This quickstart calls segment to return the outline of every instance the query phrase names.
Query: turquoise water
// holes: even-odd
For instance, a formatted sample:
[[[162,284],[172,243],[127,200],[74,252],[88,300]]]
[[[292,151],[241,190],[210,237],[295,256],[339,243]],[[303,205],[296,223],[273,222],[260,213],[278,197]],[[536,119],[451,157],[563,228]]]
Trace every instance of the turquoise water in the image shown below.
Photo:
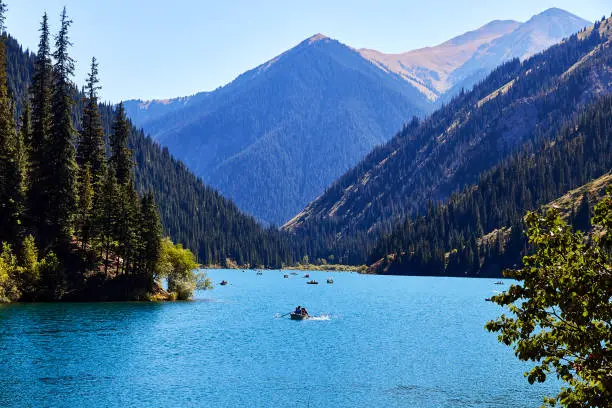
[[[266,271],[258,277],[254,271],[208,271],[215,284],[225,278],[231,284],[199,293],[196,301],[169,303],[35,304],[0,306],[0,407],[9,407],[443,407],[538,407],[544,394],[555,392],[555,384],[529,386],[522,374],[528,366],[515,360],[512,351],[497,342],[496,336],[483,330],[484,323],[502,310],[483,299],[506,286],[495,286],[492,280],[372,276],[349,273],[309,272],[321,284],[306,285],[301,273],[284,280],[280,271]],[[299,303],[319,318],[300,322],[276,317],[293,309]],[[334,285],[324,283],[328,276],[334,277]]]

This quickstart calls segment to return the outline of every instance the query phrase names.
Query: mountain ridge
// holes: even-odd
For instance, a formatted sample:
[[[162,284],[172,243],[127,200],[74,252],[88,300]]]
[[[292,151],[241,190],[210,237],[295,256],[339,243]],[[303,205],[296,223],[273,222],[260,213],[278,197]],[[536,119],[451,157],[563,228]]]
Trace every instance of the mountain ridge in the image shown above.
[[[458,190],[475,182],[480,174],[524,145],[551,137],[555,129],[580,112],[585,105],[596,98],[612,93],[612,24],[610,19],[595,25],[597,33],[592,29],[588,29],[522,62],[516,59],[501,65],[471,91],[460,94],[449,103],[422,121],[412,120],[388,143],[375,149],[363,160],[329,187],[325,192],[282,228],[305,236],[324,235],[331,241],[346,241],[354,238],[367,243],[369,235],[378,236],[389,232],[395,223],[416,213],[422,214],[429,206],[428,202],[442,201]]]

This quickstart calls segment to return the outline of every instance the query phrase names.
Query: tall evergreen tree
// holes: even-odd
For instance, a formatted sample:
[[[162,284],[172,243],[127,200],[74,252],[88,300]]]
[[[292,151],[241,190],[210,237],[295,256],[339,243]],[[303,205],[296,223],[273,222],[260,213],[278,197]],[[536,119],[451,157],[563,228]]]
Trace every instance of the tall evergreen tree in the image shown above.
[[[49,182],[47,169],[49,164],[46,158],[46,153],[51,130],[51,118],[52,68],[50,47],[49,43],[50,39],[47,13],[44,13],[40,29],[40,39],[30,91],[31,95],[31,106],[32,132],[29,146],[30,152],[30,181],[31,187],[28,193],[28,217],[40,244],[44,247],[49,242],[48,231],[44,215],[48,213],[48,206]]]
[[[153,281],[155,267],[160,257],[161,240],[162,230],[158,211],[152,192],[147,192],[143,197],[141,201],[140,240],[141,246],[141,250],[139,258],[139,263],[141,270],[141,274],[146,278],[151,286]]]
[[[110,139],[111,151],[110,164],[112,164],[115,170],[117,182],[122,185],[127,184],[130,179],[133,165],[131,152],[127,145],[131,127],[126,115],[123,104],[119,103],[117,107],[115,120],[113,124],[113,130]]]
[[[103,178],[103,170],[105,166],[105,158],[104,135],[101,117],[98,106],[98,90],[100,90],[98,75],[98,64],[94,56],[91,62],[91,67],[85,88],[85,93],[83,113],[83,121],[81,135],[78,147],[77,158],[78,163],[82,169],[89,163],[91,171],[93,183],[97,185]]]
[[[100,252],[104,259],[104,273],[108,274],[112,254],[116,252],[117,243],[114,238],[119,220],[117,204],[118,188],[116,181],[114,169],[113,170],[112,165],[106,173],[102,188],[100,197],[96,201],[96,206],[94,210],[99,218],[95,221],[99,228]]]
[[[68,19],[65,6],[61,16],[61,26],[55,42],[55,51],[53,55],[55,60],[54,71],[54,85],[52,100],[52,124],[48,155],[47,159],[51,165],[49,170],[51,177],[50,184],[52,188],[49,195],[50,210],[46,215],[50,225],[51,238],[64,245],[71,241],[72,225],[77,202],[77,183],[78,169],[76,158],[75,137],[76,133],[72,122],[71,109],[74,102],[72,98],[73,86],[70,79],[74,71],[74,62],[67,52],[71,44],[67,33],[72,21]]]
[[[7,77],[6,49],[3,37],[0,41],[0,241],[11,241],[18,237],[21,220],[21,202],[22,182],[19,166],[17,136],[13,113],[13,108],[8,88]],[[4,32],[4,26],[6,7],[4,2],[0,0],[0,34]]]
[[[79,185],[78,204],[76,216],[76,234],[81,246],[81,248],[84,252],[87,248],[92,232],[92,224],[93,218],[92,214],[93,206],[94,192],[92,184],[92,179],[91,168],[89,164],[86,164],[84,169],[81,170],[80,175]]]
[[[23,106],[23,111],[19,123],[19,130],[17,134],[16,144],[17,164],[19,171],[19,176],[20,182],[18,186],[22,204],[22,211],[24,211],[27,196],[27,192],[30,186],[29,184],[30,172],[31,138],[32,132],[31,128],[30,105],[27,99]]]

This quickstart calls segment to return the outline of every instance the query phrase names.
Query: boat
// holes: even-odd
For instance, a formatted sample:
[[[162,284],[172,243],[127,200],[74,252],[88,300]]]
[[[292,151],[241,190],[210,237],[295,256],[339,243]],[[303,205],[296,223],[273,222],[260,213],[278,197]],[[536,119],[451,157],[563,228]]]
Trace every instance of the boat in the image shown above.
[[[309,284],[317,284],[319,283],[315,280],[311,280],[305,283]]]
[[[289,275],[286,274],[282,277],[286,278],[289,278]]]
[[[263,275],[263,272],[259,271],[255,274],[258,275]]]
[[[504,285],[504,282],[502,281],[496,281],[495,284],[498,285]]]
[[[309,318],[309,315],[307,314],[295,313],[293,312],[290,314],[291,320],[305,320]]]
[[[335,281],[331,278],[328,278],[327,281],[328,284],[333,284],[334,282]]]
[[[225,280],[223,280],[220,282],[221,283],[219,284],[223,286],[228,284],[229,283]]]
[[[302,277],[305,278],[310,278],[310,275],[308,274],[306,274]]]
[[[298,275],[298,273],[296,272],[292,272],[289,274],[294,275]]]

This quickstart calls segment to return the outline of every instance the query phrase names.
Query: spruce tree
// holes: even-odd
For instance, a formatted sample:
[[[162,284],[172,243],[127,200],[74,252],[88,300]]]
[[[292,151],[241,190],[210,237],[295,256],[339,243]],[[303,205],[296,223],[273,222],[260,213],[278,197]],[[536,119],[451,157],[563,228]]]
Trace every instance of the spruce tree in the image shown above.
[[[91,237],[93,216],[92,216],[94,193],[92,182],[91,166],[87,163],[84,168],[80,172],[78,203],[76,218],[76,234],[82,250],[86,251]]]
[[[77,183],[78,169],[76,161],[75,135],[76,133],[72,122],[71,109],[74,102],[71,95],[73,90],[73,86],[70,79],[74,71],[74,62],[68,54],[68,50],[71,45],[68,35],[68,30],[72,22],[68,18],[64,7],[61,17],[61,26],[55,42],[55,51],[53,55],[55,60],[54,71],[54,85],[52,100],[52,118],[51,135],[47,160],[50,164],[50,183],[49,202],[50,208],[46,215],[49,222],[52,239],[63,245],[70,242],[73,226],[72,224],[77,202]]]
[[[141,201],[141,212],[140,229],[139,233],[140,237],[141,250],[139,258],[140,271],[143,277],[147,279],[149,286],[153,285],[154,272],[160,256],[161,240],[162,230],[158,211],[152,192],[147,192],[143,197]]]
[[[117,225],[119,221],[117,204],[118,188],[114,170],[111,166],[105,175],[100,196],[97,201],[100,208],[95,209],[98,219],[96,220],[99,230],[98,229],[100,244],[100,254],[104,259],[104,271],[107,275],[110,265],[111,257],[116,251],[117,243],[115,239]]]
[[[28,218],[40,243],[44,248],[49,240],[49,234],[44,215],[49,212],[48,202],[49,188],[48,167],[49,163],[46,158],[46,154],[51,130],[51,119],[52,68],[49,42],[50,38],[47,14],[45,12],[42,19],[40,31],[41,33],[32,82],[30,90],[31,94],[31,114],[32,124],[31,137],[29,142],[30,158],[30,188],[28,192]]]
[[[29,101],[26,100],[23,105],[23,111],[20,119],[19,130],[17,134],[16,143],[17,166],[19,173],[19,185],[18,187],[20,195],[22,213],[24,213],[27,196],[27,192],[30,186],[29,182],[30,176],[30,156],[31,152],[30,148],[31,144],[31,129],[30,108]]]
[[[101,117],[98,106],[98,90],[100,90],[98,75],[98,64],[94,56],[91,62],[91,68],[85,88],[85,96],[83,112],[83,122],[77,155],[77,162],[82,169],[89,164],[94,185],[98,185],[104,177],[103,171],[105,166],[105,158],[104,135]]]
[[[131,272],[129,267],[130,263],[134,263],[136,255],[136,248],[138,245],[138,230],[140,222],[139,199],[131,181],[127,185],[118,185],[117,206],[121,219],[117,224],[115,234],[115,238],[118,244],[117,252],[122,259],[122,265],[117,264],[117,272],[118,274],[121,266],[123,273],[127,273]]]
[[[14,119],[12,103],[9,94],[7,79],[6,46],[3,37],[0,41],[0,241],[15,242],[20,235],[21,213],[21,205],[22,181],[19,167],[17,135]],[[0,34],[4,32],[4,26],[6,7],[5,3],[0,0]]]
[[[126,116],[123,104],[119,103],[117,107],[115,120],[113,124],[112,133],[110,139],[111,151],[110,164],[114,166],[117,182],[122,185],[127,184],[130,179],[133,165],[131,151],[128,147],[128,139],[130,131],[130,124]]]

